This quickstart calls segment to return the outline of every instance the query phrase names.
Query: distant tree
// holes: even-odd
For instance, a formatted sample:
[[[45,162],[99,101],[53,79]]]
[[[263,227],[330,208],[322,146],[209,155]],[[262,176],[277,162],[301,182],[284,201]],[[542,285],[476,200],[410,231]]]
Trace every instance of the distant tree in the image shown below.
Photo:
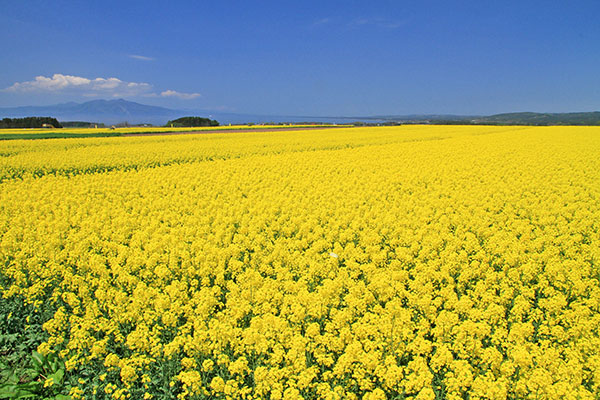
[[[95,127],[102,128],[106,127],[104,123],[89,122],[83,121],[64,121],[60,123],[62,124],[64,128],[93,128]]]
[[[17,128],[41,128],[45,125],[50,125],[55,128],[63,128],[59,121],[55,118],[49,117],[26,117],[24,118],[5,118],[0,121],[0,129]]]
[[[208,118],[190,116],[186,117],[179,118],[175,120],[168,121],[166,126],[171,127],[200,127],[215,126],[219,126],[219,122],[215,120],[212,120]]]

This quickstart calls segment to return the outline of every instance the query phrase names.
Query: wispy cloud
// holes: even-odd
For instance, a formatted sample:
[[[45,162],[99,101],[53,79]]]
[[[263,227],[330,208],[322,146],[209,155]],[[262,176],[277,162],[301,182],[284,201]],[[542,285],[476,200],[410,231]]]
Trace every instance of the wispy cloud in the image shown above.
[[[144,56],[140,55],[130,54],[132,55],[128,55],[128,57],[134,59],[144,61],[154,61],[155,59],[156,58]]]
[[[77,76],[61,74],[55,74],[50,77],[38,76],[30,81],[17,82],[1,91],[5,92],[20,93],[67,93],[90,97],[102,96],[119,97],[129,96],[130,97],[140,96],[149,97],[173,97],[185,100],[190,100],[202,96],[198,93],[186,93],[168,89],[159,93],[155,93],[153,85],[143,82],[134,82],[124,81],[115,77],[104,78],[100,77],[93,79]]]
[[[348,25],[356,27],[361,26],[375,26],[379,28],[388,29],[396,29],[401,27],[406,24],[406,20],[392,20],[387,18],[377,17],[370,18],[360,18],[356,19]]]
[[[160,96],[165,97],[175,97],[181,99],[188,100],[197,98],[201,96],[201,94],[199,93],[188,93],[180,92],[172,90],[167,90],[160,93]]]
[[[347,20],[343,20],[338,17],[323,17],[325,18],[314,19],[309,28],[318,28],[324,26],[344,27],[352,29],[363,27],[374,27],[385,30],[392,30],[397,29],[407,24],[407,19],[400,20],[383,17],[363,17]]]
[[[332,18],[326,17],[325,18],[321,18],[316,20],[312,23],[312,26],[317,26],[324,25],[328,24],[332,22]]]

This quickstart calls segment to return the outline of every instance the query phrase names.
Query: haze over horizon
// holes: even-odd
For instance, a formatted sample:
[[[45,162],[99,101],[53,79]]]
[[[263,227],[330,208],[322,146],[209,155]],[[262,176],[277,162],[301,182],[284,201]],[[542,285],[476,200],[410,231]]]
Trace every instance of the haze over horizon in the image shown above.
[[[5,1],[0,19],[0,40],[4,61],[0,69],[0,108],[117,98],[175,109],[196,109],[255,114],[292,115],[378,115],[445,114],[480,115],[519,111],[549,112],[600,111],[600,25],[596,20],[600,7],[597,1],[557,4],[539,1],[490,4],[473,1],[400,3],[392,1],[361,2],[345,1],[287,3],[268,1],[259,3],[235,2],[154,4],[140,1],[83,3],[77,2]]]

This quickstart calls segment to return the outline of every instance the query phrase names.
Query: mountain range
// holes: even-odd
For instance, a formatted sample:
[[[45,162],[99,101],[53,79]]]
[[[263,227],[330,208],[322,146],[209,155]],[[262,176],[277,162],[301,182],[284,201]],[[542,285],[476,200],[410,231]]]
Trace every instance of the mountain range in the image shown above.
[[[8,117],[49,116],[56,118],[60,121],[87,121],[99,123],[112,124],[127,122],[131,124],[149,123],[156,125],[163,125],[169,120],[175,119],[184,116],[202,116],[217,120],[222,124],[264,123],[269,122],[279,123],[290,122],[312,122],[329,123],[348,122],[348,118],[342,117],[320,117],[264,115],[217,112],[210,110],[180,110],[154,106],[119,99],[117,100],[95,100],[82,103],[71,102],[46,106],[28,106],[4,108],[0,108],[0,118]],[[352,120],[364,120],[359,117]]]
[[[56,118],[60,121],[72,121],[76,120],[81,121],[100,122],[110,124],[124,122],[128,122],[133,124],[142,123],[164,124],[167,120],[179,117],[183,115],[184,111],[175,110],[161,107],[145,105],[120,99],[116,100],[94,100],[82,103],[71,102],[45,106],[27,106],[7,108],[0,108],[0,117],[52,116]]]
[[[333,116],[329,117],[301,116],[282,116],[228,113],[206,110],[179,110],[147,105],[119,99],[117,100],[94,100],[82,103],[71,102],[47,106],[28,106],[4,108],[0,108],[0,118],[7,117],[49,116],[54,117],[61,121],[86,121],[109,124],[127,122],[131,124],[147,123],[157,125],[163,125],[169,120],[192,115],[209,117],[218,120],[221,124],[260,123],[272,122],[276,123],[293,122],[346,123],[354,122],[373,123],[411,123],[450,124],[496,124],[519,125],[600,125],[600,112],[560,113],[537,113],[531,112],[507,113],[483,116],[445,115],[386,115],[357,117],[353,116]]]

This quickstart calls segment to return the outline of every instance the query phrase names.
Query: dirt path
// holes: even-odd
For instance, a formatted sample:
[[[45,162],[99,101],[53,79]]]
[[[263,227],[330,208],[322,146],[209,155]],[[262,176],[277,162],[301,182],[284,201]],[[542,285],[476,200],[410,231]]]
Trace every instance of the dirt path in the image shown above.
[[[318,127],[299,127],[255,128],[227,129],[215,129],[192,131],[155,132],[143,133],[131,133],[122,135],[123,137],[140,136],[156,136],[171,135],[194,134],[224,133],[245,132],[261,132],[284,131],[312,130],[319,129],[349,128],[351,126],[320,126]]]

